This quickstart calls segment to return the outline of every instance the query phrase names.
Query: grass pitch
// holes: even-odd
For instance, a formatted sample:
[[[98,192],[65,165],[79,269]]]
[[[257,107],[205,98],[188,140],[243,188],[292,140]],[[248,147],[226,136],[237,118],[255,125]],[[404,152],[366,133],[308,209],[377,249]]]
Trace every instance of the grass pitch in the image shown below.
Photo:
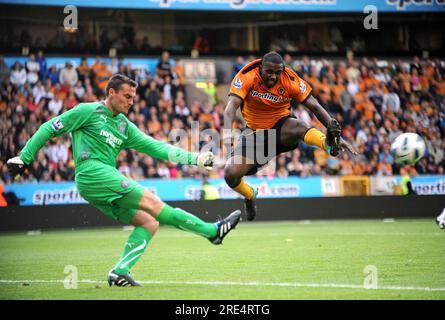
[[[132,273],[135,279],[143,283],[143,288],[109,288],[106,282],[106,274],[119,257],[130,231],[118,228],[53,231],[45,231],[36,235],[28,235],[24,233],[0,234],[0,299],[246,299],[445,299],[445,231],[438,229],[433,220],[420,220],[397,220],[391,223],[385,223],[381,220],[333,221],[251,223],[243,222],[225,239],[223,246],[214,246],[201,237],[168,227],[161,227],[151,242],[145,254],[133,268]],[[64,279],[70,275],[66,266],[76,266],[78,273],[78,289],[66,289]],[[371,288],[364,288],[367,283]]]

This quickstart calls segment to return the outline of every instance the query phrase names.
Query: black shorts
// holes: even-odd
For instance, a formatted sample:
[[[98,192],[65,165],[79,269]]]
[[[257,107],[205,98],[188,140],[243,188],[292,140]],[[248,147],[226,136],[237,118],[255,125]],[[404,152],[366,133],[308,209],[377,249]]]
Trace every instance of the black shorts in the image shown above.
[[[258,130],[254,131],[249,128],[243,131],[238,142],[232,151],[231,156],[240,155],[246,158],[254,167],[245,175],[253,175],[262,167],[279,154],[294,150],[298,147],[298,142],[291,146],[286,146],[281,143],[281,129],[285,121],[289,118],[296,118],[291,116],[285,116],[277,121],[271,129],[265,130]]]

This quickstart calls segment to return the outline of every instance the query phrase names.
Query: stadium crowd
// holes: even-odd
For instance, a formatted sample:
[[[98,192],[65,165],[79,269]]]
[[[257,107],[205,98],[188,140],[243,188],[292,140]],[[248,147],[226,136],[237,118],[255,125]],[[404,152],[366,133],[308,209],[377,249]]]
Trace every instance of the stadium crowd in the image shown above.
[[[388,63],[364,58],[359,61],[332,61],[324,59],[311,60],[307,57],[297,60],[286,54],[284,58],[287,64],[312,85],[314,95],[324,107],[340,121],[343,127],[343,138],[353,143],[361,154],[353,159],[345,153],[338,158],[328,157],[326,153],[302,144],[295,151],[280,155],[257,175],[262,176],[304,176],[325,174],[336,175],[390,175],[399,173],[390,152],[390,143],[401,132],[417,132],[422,135],[427,143],[427,155],[411,170],[411,174],[444,174],[445,164],[445,64],[437,60],[421,60],[416,57],[410,62],[397,61]],[[181,147],[196,150],[200,147],[192,142],[190,129],[193,121],[199,121],[199,128],[218,131],[223,127],[224,102],[211,103],[194,100],[188,105],[185,98],[182,71],[179,64],[169,64],[169,52],[162,53],[153,78],[146,70],[134,70],[129,64],[124,65],[121,59],[112,59],[106,64],[99,55],[94,64],[88,65],[85,58],[77,68],[68,62],[59,70],[54,66],[48,66],[44,55],[41,51],[37,55],[31,54],[24,66],[17,63],[10,69],[0,55],[0,122],[0,179],[11,184],[12,179],[7,170],[6,160],[18,154],[28,140],[43,122],[83,102],[104,100],[107,80],[113,73],[122,73],[136,80],[139,84],[134,105],[127,117],[142,130],[157,139],[167,141],[170,133],[177,129],[184,129],[188,134],[188,138],[182,140]],[[74,163],[71,148],[71,136],[53,139],[39,151],[29,170],[18,180],[28,182],[69,181],[74,179]],[[117,161],[118,170],[134,179],[195,177],[201,174],[194,166],[177,166],[170,163],[156,160],[132,150],[122,150]],[[323,128],[316,118],[301,105],[293,103],[293,115],[317,127]],[[217,168],[211,177],[223,177],[222,160]],[[234,72],[245,64],[240,56],[234,65]]]

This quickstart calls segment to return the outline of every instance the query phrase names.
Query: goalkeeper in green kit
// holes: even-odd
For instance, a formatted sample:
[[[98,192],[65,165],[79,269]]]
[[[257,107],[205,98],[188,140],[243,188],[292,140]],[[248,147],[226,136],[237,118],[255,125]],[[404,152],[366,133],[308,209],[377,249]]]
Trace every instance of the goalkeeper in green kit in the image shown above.
[[[195,233],[204,237],[214,244],[221,244],[224,237],[236,226],[240,219],[241,212],[237,210],[216,223],[207,223],[197,217],[178,208],[174,208],[160,200],[157,196],[134,181],[122,175],[116,168],[116,158],[122,148],[131,148],[160,160],[168,160],[179,164],[197,165],[202,168],[209,169],[213,166],[214,155],[210,152],[192,153],[147,136],[125,117],[132,105],[136,92],[137,83],[131,79],[117,73],[110,79],[106,89],[107,96],[105,101],[90,103],[81,103],[72,109],[44,123],[26,144],[19,156],[8,160],[7,165],[13,177],[23,172],[26,166],[32,162],[37,151],[51,138],[72,132],[72,143],[75,165],[75,180],[78,191],[84,199],[107,215],[126,224],[131,224],[136,227],[129,237],[119,260],[108,275],[108,285],[127,286],[139,286],[132,278],[129,271],[142,255],[158,229],[159,223],[171,225],[183,230]]]

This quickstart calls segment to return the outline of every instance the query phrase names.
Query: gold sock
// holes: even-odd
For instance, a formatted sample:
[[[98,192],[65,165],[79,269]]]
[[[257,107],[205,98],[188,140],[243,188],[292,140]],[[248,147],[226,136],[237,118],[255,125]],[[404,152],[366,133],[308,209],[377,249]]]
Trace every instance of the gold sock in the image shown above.
[[[310,128],[306,133],[304,137],[304,141],[306,144],[316,146],[323,150],[326,150],[325,139],[326,141],[326,136],[322,132],[315,128]]]
[[[250,200],[253,196],[253,190],[248,184],[244,182],[244,179],[241,179],[241,181],[239,185],[233,188],[232,189],[242,195],[247,199]]]

